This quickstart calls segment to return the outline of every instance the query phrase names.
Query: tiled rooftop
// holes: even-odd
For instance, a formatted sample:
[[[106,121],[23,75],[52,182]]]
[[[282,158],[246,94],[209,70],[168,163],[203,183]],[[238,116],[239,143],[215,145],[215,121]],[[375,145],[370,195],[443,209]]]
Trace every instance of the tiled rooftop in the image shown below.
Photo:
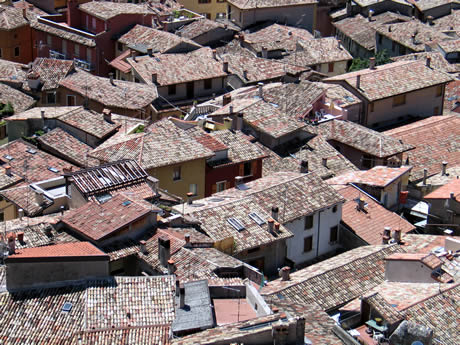
[[[244,41],[251,46],[252,49],[257,52],[261,52],[263,47],[269,51],[276,50],[286,50],[292,51],[296,49],[296,43],[300,40],[308,40],[313,39],[313,35],[308,30],[277,24],[273,24],[252,33],[244,34]]]
[[[229,0],[228,2],[233,5],[241,9],[265,8],[276,7],[280,7],[291,6],[302,5],[315,4],[319,1],[315,0],[257,0]]]
[[[13,107],[15,113],[22,112],[33,107],[36,102],[36,100],[30,96],[12,87],[2,83],[0,83],[0,103],[6,104],[11,103]]]
[[[107,344],[155,344],[170,345],[171,325],[155,325],[153,326],[133,327],[127,326],[120,328],[101,330],[88,331],[78,334],[69,345],[84,345]]]
[[[269,216],[255,201],[248,199],[242,199],[215,206],[188,212],[190,216],[200,221],[202,230],[214,240],[219,241],[232,237],[234,240],[233,255],[248,249],[254,248],[263,245],[268,245],[276,241],[292,237],[292,234],[284,226],[280,225],[280,232],[275,235],[269,233],[267,220]],[[259,225],[247,215],[253,212],[258,214],[265,220],[265,224]],[[245,227],[240,232],[230,224],[228,218],[235,218]]]
[[[44,115],[46,119],[52,119],[57,118],[67,113],[81,108],[76,106],[58,106],[56,107],[35,107],[17,114],[10,116],[4,119],[7,121],[11,120],[11,121],[15,120],[22,121],[30,119],[41,119],[41,111],[45,111]]]
[[[0,336],[5,344],[11,345],[44,343],[54,345],[66,343],[83,331],[102,330],[115,332],[118,328],[130,326],[134,328],[148,326],[171,324],[175,317],[174,304],[175,282],[173,276],[161,276],[159,277],[121,277],[81,282],[58,288],[50,288],[11,293],[5,292],[0,294],[0,302],[2,306],[0,317],[3,326],[0,330]],[[61,311],[65,302],[71,302],[72,306],[69,312]]]
[[[342,208],[342,221],[359,237],[369,244],[376,245],[382,243],[382,234],[385,227],[389,227],[393,230],[400,229],[403,234],[416,229],[413,225],[397,214],[386,209],[381,205],[354,187],[348,186],[337,191],[347,200]],[[357,198],[363,198],[366,205],[364,210],[358,210]]]
[[[52,245],[19,249],[13,254],[8,256],[8,260],[12,259],[13,260],[37,258],[44,258],[42,259],[61,257],[61,258],[74,257],[105,257],[109,258],[105,253],[89,242],[77,242],[75,243],[64,243]]]
[[[89,99],[100,103],[108,107],[115,107],[138,110],[151,104],[158,96],[156,87],[152,85],[146,85],[125,81],[115,80],[113,85],[108,78],[98,77],[77,68],[75,72],[70,74],[60,82],[60,86],[67,88],[79,94],[84,97],[88,96]]]
[[[36,14],[39,15],[47,15],[48,13],[35,6],[35,5],[28,1],[24,0],[23,1],[19,1],[13,2],[13,6],[16,8],[22,9],[25,8],[29,11],[31,11]]]
[[[41,214],[43,210],[50,206],[53,202],[44,196],[44,202],[41,206],[36,202],[35,195],[36,192],[26,183],[22,183],[9,189],[1,190],[0,195],[17,206],[18,209],[22,208],[26,216],[33,217]]]
[[[178,54],[154,54],[154,56],[146,56],[131,58],[127,60],[132,67],[142,78],[147,85],[152,85],[152,74],[156,74],[158,85],[163,86],[200,80],[226,77],[227,73],[223,71],[223,63],[217,59],[213,58],[212,48],[206,47],[188,53]]]
[[[434,22],[435,26],[434,27],[439,30],[454,31],[460,32],[460,10],[456,9],[458,10],[452,10],[450,14],[437,19]]]
[[[8,188],[22,181],[23,177],[13,172],[10,172],[10,174],[6,174],[6,171],[3,166],[1,169],[0,167],[0,190]]]
[[[49,90],[58,89],[59,83],[70,71],[74,69],[74,62],[71,60],[63,60],[47,58],[36,58],[33,63],[31,70],[39,74],[42,85],[42,90]]]
[[[289,281],[276,280],[269,283],[262,290],[263,295],[269,295],[273,294],[280,295],[294,303],[310,304],[316,301],[325,311],[330,310],[347,303],[379,285],[384,281],[384,258],[396,252],[403,252],[402,248],[396,245],[391,246],[367,246],[357,248],[301,270],[291,273]]]
[[[355,123],[347,121],[336,120],[332,120],[316,126],[309,126],[305,129],[314,133],[319,133],[328,141],[333,140],[350,146],[358,150],[380,158],[390,157],[399,153],[405,152],[414,148],[411,144],[404,141],[402,143],[389,135],[372,130]]]
[[[355,42],[367,50],[373,50],[376,44],[375,39],[376,29],[377,27],[386,23],[392,23],[410,20],[408,19],[410,18],[390,12],[386,12],[379,15],[373,16],[373,21],[370,21],[360,14],[353,17],[348,17],[333,23],[334,26],[348,37],[349,37]]]
[[[103,148],[98,148],[91,153],[91,156],[105,162],[111,162],[123,159],[132,159],[139,163],[139,165],[145,169],[149,169],[199,159],[204,159],[213,156],[214,152],[210,150],[186,134],[183,130],[179,128],[170,120],[165,119],[151,125],[144,133],[138,134],[134,134],[122,137],[121,140]]]
[[[410,1],[411,4],[421,11],[425,11],[438,7],[450,4],[455,1],[451,0],[417,0],[415,1]]]
[[[180,33],[181,37],[187,38],[192,40],[202,35],[212,31],[219,28],[224,29],[231,30],[231,28],[226,28],[224,24],[211,20],[205,18],[201,18],[201,19],[193,21],[192,23],[186,25],[182,28],[175,32]]]
[[[386,24],[375,27],[378,33],[410,49],[415,52],[420,52],[425,50],[425,44],[428,44],[434,41],[444,40],[449,39],[449,37],[430,26],[422,23],[418,20],[412,20],[407,22],[399,23]]]
[[[107,20],[122,14],[143,14],[141,15],[155,14],[154,9],[147,4],[118,3],[96,2],[87,2],[79,5],[79,9],[84,12],[92,15],[103,20]]]
[[[120,127],[120,123],[109,122],[104,119],[103,115],[94,111],[85,109],[82,107],[78,107],[78,108],[63,115],[59,116],[58,120],[68,125],[83,131],[94,137],[98,139],[103,139],[116,131]]]
[[[458,179],[454,179],[430,193],[423,198],[428,199],[448,199],[451,197],[451,193],[453,193],[454,198],[459,200],[460,202],[460,179],[456,178]]]
[[[447,111],[456,110],[456,112],[458,112],[460,104],[460,80],[456,80],[447,84],[445,90],[444,105],[444,109],[445,109],[444,113]]]
[[[37,138],[37,140],[43,149],[54,151],[55,154],[72,163],[84,167],[97,165],[97,160],[94,159],[87,156],[92,149],[90,146],[82,142],[67,132],[60,128],[56,128],[51,131]]]
[[[62,219],[63,223],[72,229],[92,240],[97,241],[102,240],[131,223],[142,218],[147,216],[151,211],[140,204],[137,201],[131,200],[126,196],[120,194],[115,196],[108,201],[102,204],[94,202],[89,202],[79,208],[71,210],[65,214]]]
[[[8,82],[23,82],[26,78],[27,69],[27,65],[22,64],[14,62],[8,60],[0,59],[0,80]]]
[[[375,67],[375,69],[367,69],[340,75],[326,79],[326,81],[334,83],[341,81],[345,82],[370,101],[374,101],[385,98],[418,90],[452,81],[452,78],[446,74],[427,67],[424,62],[416,61],[401,61]],[[356,83],[358,74],[360,77],[360,88],[356,89]]]
[[[320,82],[316,82],[317,85],[322,87],[326,89],[326,103],[332,104],[333,103],[337,105],[342,108],[345,108],[354,105],[362,103],[362,101],[344,87],[340,85],[336,84],[328,84]]]
[[[137,24],[134,28],[133,28],[119,38],[118,42],[124,44],[133,49],[146,53],[148,48],[152,49],[156,52],[164,53],[182,44],[186,44],[190,46],[189,50],[200,48],[200,45],[186,38],[183,38],[169,32]]]
[[[226,202],[230,200],[246,201],[251,200],[264,210],[263,212],[270,214],[273,206],[279,207],[279,221],[283,224],[313,213],[321,209],[327,208],[344,201],[341,196],[314,173],[303,174],[290,172],[279,172],[244,184],[247,188],[242,189],[234,188],[215,194],[211,197],[197,201],[195,206],[184,205],[185,213],[189,213],[193,214],[195,210],[200,210],[200,205],[204,208],[214,207],[221,201]],[[182,205],[175,207],[178,211],[182,210]]]
[[[299,41],[300,50],[297,50],[282,60],[293,65],[305,67],[320,64],[344,61],[350,61],[353,57],[341,44],[339,48],[339,43],[337,39],[333,37],[325,37],[327,38],[322,38]]]
[[[399,168],[395,168],[384,166],[376,166],[368,170],[358,171],[353,171],[337,176],[334,178],[327,180],[327,183],[333,186],[342,186],[346,185],[350,183],[362,184],[375,187],[382,188],[386,187],[399,178],[403,176],[411,171],[412,167],[408,166],[403,166]]]
[[[446,174],[443,174],[442,171],[440,173],[431,176],[426,179],[426,185],[430,185],[436,188],[440,186],[444,185],[452,180],[457,178],[459,176],[460,178],[460,165],[455,166],[451,167],[448,165],[446,169]],[[424,185],[423,180],[416,184],[420,187]]]
[[[409,61],[418,60],[422,61],[426,63],[427,56],[431,58],[431,67],[437,70],[448,73],[453,73],[460,72],[460,66],[454,64],[450,64],[443,56],[440,52],[436,51],[430,52],[423,52],[411,54],[404,55],[396,57],[392,57],[392,61]]]
[[[4,145],[0,146],[0,161],[11,166],[14,174],[24,177],[27,182],[31,183],[53,178],[59,177],[65,167],[73,166],[71,164],[40,150],[20,139],[19,139]],[[54,168],[58,171],[53,172]]]
[[[33,13],[28,13],[27,18],[24,18],[22,10],[11,6],[7,6],[1,5],[0,8],[0,27],[4,30],[12,30],[29,24],[29,20],[33,18]]]
[[[73,42],[79,44],[89,47],[95,47],[96,45],[95,39],[88,37],[88,34],[81,34],[74,30],[71,31],[64,28],[60,28],[54,25],[50,25],[39,18],[31,22],[31,27],[35,30],[44,32],[51,35],[56,36],[62,39],[68,40]]]
[[[403,160],[409,159],[409,163],[413,168],[411,175],[411,181],[417,181],[423,177],[423,169],[427,167],[429,176],[439,173],[442,169],[442,161],[447,161],[450,166],[460,165],[460,145],[458,139],[460,135],[460,117],[451,115],[449,116],[435,116],[415,122],[411,124],[399,127],[395,129],[384,132],[387,136],[391,136],[397,140],[401,140],[406,144],[416,146],[415,150],[406,153]]]

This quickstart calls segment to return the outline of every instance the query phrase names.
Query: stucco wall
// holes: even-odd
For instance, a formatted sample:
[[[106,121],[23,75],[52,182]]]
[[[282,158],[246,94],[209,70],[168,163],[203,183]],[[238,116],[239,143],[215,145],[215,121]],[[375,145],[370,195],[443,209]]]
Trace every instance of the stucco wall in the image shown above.
[[[18,217],[17,210],[17,209],[14,204],[11,203],[5,199],[1,198],[0,205],[1,214],[2,212],[4,221],[9,220],[15,219]]]
[[[282,268],[284,265],[286,254],[286,241],[280,240],[263,246],[259,247],[259,250],[250,253],[249,254],[247,250],[240,253],[235,257],[257,268],[265,275],[273,275],[278,274],[278,268]],[[257,265],[253,262],[263,258],[264,263],[264,267],[257,267]]]
[[[223,92],[225,84],[224,82],[224,78],[213,78],[212,81],[212,86],[209,90],[204,88],[204,80],[194,81],[194,89],[193,98],[205,97],[210,96],[214,93],[218,94]],[[169,95],[167,86],[159,86],[158,91],[159,95],[165,98],[169,101],[188,100],[192,100],[187,95],[187,85],[186,83],[176,84],[176,94]]]
[[[385,280],[392,282],[433,283],[436,281],[431,277],[432,270],[419,261],[395,260],[385,260]]]
[[[101,277],[108,276],[109,259],[108,257],[102,261],[98,260],[49,262],[21,262],[7,263],[6,273],[7,283],[7,289],[10,290],[63,281],[83,279],[89,277]]]

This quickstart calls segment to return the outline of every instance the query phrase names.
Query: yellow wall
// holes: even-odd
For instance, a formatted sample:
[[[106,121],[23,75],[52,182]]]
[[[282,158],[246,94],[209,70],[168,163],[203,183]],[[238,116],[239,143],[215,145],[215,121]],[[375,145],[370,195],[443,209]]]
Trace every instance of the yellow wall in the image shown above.
[[[175,165],[167,166],[149,170],[147,170],[148,174],[158,179],[159,181],[159,187],[186,200],[190,184],[197,184],[197,195],[193,199],[199,199],[204,197],[205,189],[205,173],[206,163],[205,159],[198,159],[196,160],[190,161]],[[173,171],[176,166],[181,166],[181,179],[176,181],[173,180]]]
[[[18,217],[17,210],[16,206],[5,199],[4,199],[0,201],[0,210],[3,212],[5,221],[8,220],[16,219]]]
[[[227,1],[219,2],[216,0],[210,0],[210,3],[199,3],[199,0],[177,0],[180,4],[184,5],[184,7],[194,12],[201,14],[208,13],[211,15],[210,19],[215,20],[218,13],[227,13]]]

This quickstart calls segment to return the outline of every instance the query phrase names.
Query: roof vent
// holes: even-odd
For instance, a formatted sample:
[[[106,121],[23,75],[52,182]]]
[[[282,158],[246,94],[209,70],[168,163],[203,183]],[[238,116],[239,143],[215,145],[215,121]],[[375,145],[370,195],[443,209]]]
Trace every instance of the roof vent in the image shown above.
[[[128,200],[126,202],[125,200],[122,204],[123,206],[127,206],[131,204],[132,202]]]
[[[62,308],[62,311],[65,312],[70,312],[72,308],[72,303],[69,302],[65,302]]]

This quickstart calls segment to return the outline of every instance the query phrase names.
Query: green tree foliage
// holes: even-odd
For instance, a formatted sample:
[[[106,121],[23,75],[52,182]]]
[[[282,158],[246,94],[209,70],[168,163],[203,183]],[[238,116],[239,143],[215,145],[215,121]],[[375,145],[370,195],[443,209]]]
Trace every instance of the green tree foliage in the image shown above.
[[[0,115],[3,116],[9,116],[14,114],[14,109],[10,101],[6,105],[2,103],[0,103]]]
[[[354,59],[353,59],[352,63],[349,69],[349,73],[350,72],[361,70],[369,67],[369,59],[365,59],[358,58]],[[375,56],[376,64],[377,66],[386,64],[392,62],[386,50],[380,50]]]

